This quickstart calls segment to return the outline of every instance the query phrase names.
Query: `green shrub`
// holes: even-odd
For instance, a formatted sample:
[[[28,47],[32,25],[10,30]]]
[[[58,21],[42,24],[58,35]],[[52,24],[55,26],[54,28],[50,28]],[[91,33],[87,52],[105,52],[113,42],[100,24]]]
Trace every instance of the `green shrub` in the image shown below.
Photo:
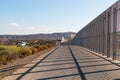
[[[40,51],[40,46],[39,45],[35,45],[32,47],[37,49],[37,51]]]
[[[9,54],[9,52],[4,50],[3,50],[1,51],[0,52],[0,56],[3,56]]]
[[[32,51],[28,48],[26,48],[19,51],[19,57],[22,58],[28,56],[32,54]]]
[[[0,45],[1,50],[0,51],[0,64],[7,64],[7,62],[10,62],[17,59],[18,58],[22,58],[28,56],[32,54],[32,50],[28,47],[22,47],[10,46],[6,46]]]
[[[31,48],[32,52],[32,54],[34,54],[38,52],[39,51],[35,48]]]
[[[49,48],[45,45],[41,45],[40,48],[41,51]]]
[[[5,49],[6,48],[0,47],[0,51],[5,50]]]
[[[0,64],[6,65],[7,64],[7,60],[9,53],[5,51],[0,51]]]
[[[55,46],[54,43],[52,43],[48,41],[49,42],[45,41],[39,41],[36,43],[30,43],[31,47],[19,47],[7,45],[6,46],[4,45],[0,45],[0,65],[4,65],[8,63],[9,62],[11,62],[19,58],[23,58],[27,56],[31,55],[44,50],[52,47]]]
[[[7,61],[11,61],[10,62],[17,59],[19,57],[18,53],[12,53],[14,54],[9,54],[7,58]]]

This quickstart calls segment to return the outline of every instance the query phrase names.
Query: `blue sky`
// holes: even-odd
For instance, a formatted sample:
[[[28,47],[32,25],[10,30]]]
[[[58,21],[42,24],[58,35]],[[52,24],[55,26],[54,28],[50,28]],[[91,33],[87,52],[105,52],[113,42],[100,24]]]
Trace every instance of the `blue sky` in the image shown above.
[[[28,34],[45,33],[64,32],[72,31],[73,32],[77,32],[101,13],[118,0],[0,0],[0,35],[5,34]]]

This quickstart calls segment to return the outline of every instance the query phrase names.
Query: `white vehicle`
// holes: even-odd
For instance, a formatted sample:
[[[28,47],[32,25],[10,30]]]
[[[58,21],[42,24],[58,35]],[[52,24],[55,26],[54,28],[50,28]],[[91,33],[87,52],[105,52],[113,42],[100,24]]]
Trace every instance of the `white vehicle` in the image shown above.
[[[22,42],[18,42],[16,45],[18,48],[19,46],[22,47],[26,46],[26,42],[20,41]]]

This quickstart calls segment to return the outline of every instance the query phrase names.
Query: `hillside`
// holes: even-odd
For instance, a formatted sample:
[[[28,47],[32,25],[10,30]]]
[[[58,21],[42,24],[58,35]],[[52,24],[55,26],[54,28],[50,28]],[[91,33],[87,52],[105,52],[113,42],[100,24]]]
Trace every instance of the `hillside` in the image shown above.
[[[71,39],[71,35],[75,35],[77,33],[71,32],[65,32],[61,33],[57,33],[45,34],[37,34],[23,35],[0,35],[0,41],[4,41],[15,40],[50,40],[61,39],[63,37],[66,39]]]

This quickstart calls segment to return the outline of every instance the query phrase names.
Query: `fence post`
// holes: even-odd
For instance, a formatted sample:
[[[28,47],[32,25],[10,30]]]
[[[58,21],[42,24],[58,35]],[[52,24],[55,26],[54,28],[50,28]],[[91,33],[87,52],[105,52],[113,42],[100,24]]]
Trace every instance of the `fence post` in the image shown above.
[[[110,56],[110,15],[108,11],[107,16],[107,40],[106,38],[107,44],[107,58],[111,57]]]
[[[99,50],[97,50],[99,54],[100,52],[100,39],[99,28],[99,20],[97,23],[97,33],[98,37],[97,35],[98,39],[98,43],[97,41],[98,47],[97,45],[98,49]]]
[[[105,47],[104,43],[105,39],[104,41],[104,15],[102,18],[102,55],[104,55],[104,45]]]
[[[117,16],[116,12],[116,8],[114,8],[113,11],[113,32],[112,37],[113,35],[112,41],[113,54],[112,52],[113,55],[113,60],[117,59],[116,58],[116,20]]]

